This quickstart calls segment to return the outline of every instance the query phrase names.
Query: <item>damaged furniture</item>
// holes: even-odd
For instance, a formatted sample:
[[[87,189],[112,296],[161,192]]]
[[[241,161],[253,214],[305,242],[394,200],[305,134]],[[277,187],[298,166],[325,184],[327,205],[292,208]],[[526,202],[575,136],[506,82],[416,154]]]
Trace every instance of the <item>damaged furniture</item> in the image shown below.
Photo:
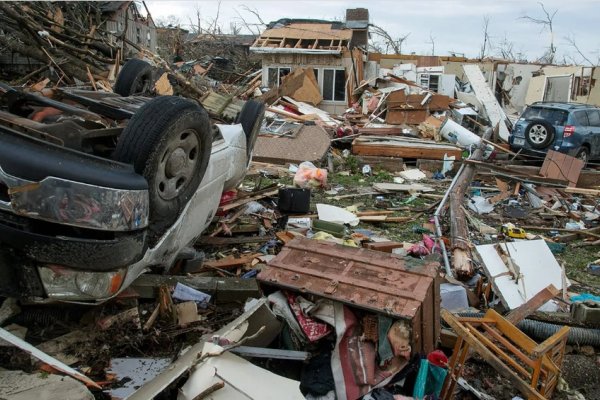
[[[570,328],[565,326],[553,335],[540,344],[535,342],[495,311],[490,308],[482,318],[464,317],[457,317],[445,310],[441,310],[442,317],[459,336],[456,343],[448,367],[448,375],[442,389],[441,398],[447,400],[451,399],[457,382],[461,377],[465,362],[470,349],[474,350],[501,374],[512,380],[516,388],[529,399],[543,399],[550,398],[559,380],[568,335]]]

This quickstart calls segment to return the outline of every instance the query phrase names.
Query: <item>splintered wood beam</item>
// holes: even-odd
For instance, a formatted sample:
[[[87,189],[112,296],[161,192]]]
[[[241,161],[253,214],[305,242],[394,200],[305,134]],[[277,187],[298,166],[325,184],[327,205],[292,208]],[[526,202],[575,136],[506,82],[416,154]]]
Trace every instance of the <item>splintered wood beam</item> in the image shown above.
[[[318,39],[315,39],[315,41],[312,47],[312,49],[316,49],[318,44]]]
[[[282,38],[279,44],[279,46],[280,48],[284,47],[286,38],[284,38],[286,37]]]
[[[516,325],[523,320],[529,315],[534,312],[548,301],[557,296],[561,292],[551,284],[548,286],[526,302],[510,312],[504,318],[515,325]]]
[[[469,245],[469,240],[467,220],[463,206],[464,199],[467,191],[475,175],[476,169],[472,164],[465,164],[449,196],[451,225],[450,228],[452,263],[452,267],[456,276],[460,280],[469,280],[474,274],[474,269],[472,261],[471,249]],[[473,153],[470,159],[480,161],[483,159],[484,146],[480,145]],[[490,139],[494,130],[488,128],[483,135],[483,139]]]

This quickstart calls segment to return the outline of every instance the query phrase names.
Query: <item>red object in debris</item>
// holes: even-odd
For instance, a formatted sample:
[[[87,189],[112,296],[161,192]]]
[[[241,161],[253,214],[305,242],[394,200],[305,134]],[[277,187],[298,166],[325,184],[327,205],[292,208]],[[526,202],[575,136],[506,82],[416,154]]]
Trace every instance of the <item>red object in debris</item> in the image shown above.
[[[439,367],[446,368],[448,363],[448,359],[446,355],[440,350],[435,350],[428,354],[427,359],[430,363]]]
[[[227,204],[232,202],[237,196],[237,191],[233,190],[232,191],[228,191],[224,192],[223,193],[220,200],[219,207],[221,207]],[[226,214],[227,213],[222,211],[217,213],[218,216],[222,216]]]

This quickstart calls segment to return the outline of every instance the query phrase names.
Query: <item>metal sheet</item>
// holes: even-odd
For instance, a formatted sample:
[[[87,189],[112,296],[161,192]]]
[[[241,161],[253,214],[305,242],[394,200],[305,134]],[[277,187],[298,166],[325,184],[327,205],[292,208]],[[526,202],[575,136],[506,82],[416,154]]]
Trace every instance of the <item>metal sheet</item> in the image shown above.
[[[436,283],[438,263],[409,258],[403,258],[387,253],[341,246],[333,243],[297,238],[287,244],[277,256],[260,273],[257,278],[263,284],[285,288],[316,295],[394,317],[411,320],[416,350],[433,349],[439,333],[439,287]]]

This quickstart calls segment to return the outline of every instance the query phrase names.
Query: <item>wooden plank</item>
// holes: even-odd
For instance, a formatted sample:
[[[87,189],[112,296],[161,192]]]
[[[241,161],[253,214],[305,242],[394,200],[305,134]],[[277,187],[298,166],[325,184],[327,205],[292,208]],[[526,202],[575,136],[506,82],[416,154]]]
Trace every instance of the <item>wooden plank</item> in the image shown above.
[[[529,315],[534,312],[547,302],[558,295],[560,292],[554,285],[550,284],[548,286],[526,302],[509,312],[505,318],[508,321],[514,325],[516,325],[523,320]]]
[[[551,228],[547,227],[531,226],[526,225],[524,226],[520,226],[524,229],[536,230],[541,231],[554,231],[571,233],[571,234],[594,237],[600,239],[600,227],[590,229],[582,230],[574,230],[562,228]],[[562,235],[565,236],[567,235]]]
[[[387,192],[388,191],[411,191],[432,192],[436,190],[430,186],[416,183],[412,184],[383,183],[374,183],[373,187],[375,190]]]
[[[389,253],[393,253],[392,252],[393,249],[400,248],[404,246],[404,243],[400,242],[390,241],[386,242],[377,242],[363,243],[363,247],[367,248],[371,250],[381,251]]]
[[[563,326],[560,330],[540,344],[535,347],[531,353],[533,357],[539,358],[547,353],[551,348],[555,346],[562,341],[565,340],[571,328],[567,326]]]
[[[563,190],[568,193],[579,194],[583,194],[587,195],[596,196],[600,195],[600,190],[594,189],[588,189],[572,187],[568,187],[564,189]]]
[[[219,208],[219,212],[227,211],[231,209],[236,208],[247,203],[267,197],[276,195],[279,189],[275,189],[270,191],[246,197],[225,205]]]
[[[243,266],[251,263],[254,259],[263,255],[264,254],[258,253],[253,253],[249,254],[244,254],[239,257],[234,257],[232,256],[223,258],[223,259],[211,261],[204,261],[202,265],[203,269],[222,269],[226,270],[235,268]]]
[[[600,233],[600,227],[594,227],[596,228],[592,228],[584,230],[577,230],[567,234],[558,236],[554,239],[560,242],[569,242],[575,240],[580,236],[585,234],[586,233]]]
[[[439,160],[443,160],[445,154],[456,157],[456,159],[462,159],[462,150],[448,146],[431,146],[429,147],[416,144],[412,145],[408,144],[403,146],[392,146],[385,144],[368,144],[353,144],[352,149],[354,154],[372,156],[386,156],[406,158],[421,158]]]

